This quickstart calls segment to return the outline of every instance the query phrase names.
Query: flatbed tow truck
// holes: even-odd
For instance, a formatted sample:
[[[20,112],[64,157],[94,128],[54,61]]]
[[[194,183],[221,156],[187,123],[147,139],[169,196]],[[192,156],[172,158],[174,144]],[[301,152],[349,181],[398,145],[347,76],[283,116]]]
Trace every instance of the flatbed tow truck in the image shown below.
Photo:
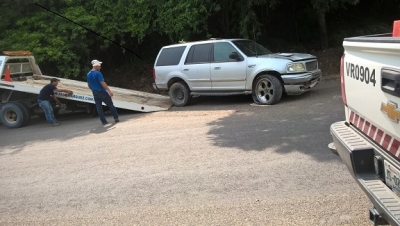
[[[43,115],[43,112],[37,103],[37,98],[40,91],[45,85],[50,83],[50,78],[56,78],[60,79],[58,87],[68,89],[73,91],[73,95],[69,95],[59,92],[55,93],[62,103],[62,106],[57,106],[53,102],[53,109],[56,114],[61,108],[65,111],[73,111],[84,110],[90,114],[94,114],[96,109],[94,103],[93,95],[86,82],[43,75],[32,54],[28,51],[3,51],[4,55],[0,55],[0,101],[0,122],[4,125],[10,128],[16,128],[24,126],[28,123],[33,114]],[[172,107],[172,103],[169,97],[157,94],[149,93],[109,86],[113,93],[113,101],[116,108],[144,112],[165,111]]]

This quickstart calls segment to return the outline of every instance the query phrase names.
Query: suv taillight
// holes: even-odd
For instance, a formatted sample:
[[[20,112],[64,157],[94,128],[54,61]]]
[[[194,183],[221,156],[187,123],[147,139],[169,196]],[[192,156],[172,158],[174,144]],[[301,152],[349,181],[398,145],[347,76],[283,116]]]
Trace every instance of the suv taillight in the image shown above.
[[[154,80],[156,79],[155,68],[153,68],[152,72],[152,76]]]
[[[346,97],[345,86],[344,69],[344,60],[345,54],[343,54],[341,58],[340,66],[340,70],[341,86],[342,100],[345,106],[346,104],[347,106],[347,101]]]

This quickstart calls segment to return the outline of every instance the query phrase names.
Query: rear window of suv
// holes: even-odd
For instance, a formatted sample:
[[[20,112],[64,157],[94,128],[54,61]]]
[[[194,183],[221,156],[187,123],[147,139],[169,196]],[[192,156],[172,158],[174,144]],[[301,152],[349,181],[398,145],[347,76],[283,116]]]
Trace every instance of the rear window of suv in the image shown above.
[[[185,64],[195,64],[210,63],[210,53],[213,45],[211,44],[213,43],[208,43],[206,44],[200,44],[194,45],[190,48]]]
[[[178,65],[179,63],[186,46],[181,46],[177,47],[165,48],[162,49],[159,57],[156,63],[156,66],[167,66]]]

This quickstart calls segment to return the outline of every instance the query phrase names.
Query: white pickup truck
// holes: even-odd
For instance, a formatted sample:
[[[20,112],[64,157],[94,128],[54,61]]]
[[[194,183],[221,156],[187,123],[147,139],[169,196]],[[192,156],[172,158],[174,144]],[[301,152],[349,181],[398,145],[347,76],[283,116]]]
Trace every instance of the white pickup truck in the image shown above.
[[[340,69],[342,96],[346,120],[332,124],[330,128],[336,150],[347,167],[353,177],[374,205],[369,211],[370,220],[375,225],[389,224],[394,225],[400,225],[400,122],[400,37],[394,37],[390,34],[379,35],[347,38],[343,41],[344,53],[341,59],[341,65]]]
[[[29,51],[3,51],[4,55],[0,55],[0,123],[10,128],[16,128],[21,127],[27,124],[33,114],[42,114],[43,112],[37,103],[37,98],[40,91],[47,83],[48,85],[52,76],[43,75],[34,58]],[[109,86],[114,93],[113,100],[114,104],[117,108],[145,112],[150,112],[166,110],[172,107],[172,103],[168,97],[156,94]],[[65,108],[64,110],[68,111],[85,110],[91,114],[95,113],[94,101],[91,90],[87,86],[87,82],[60,78],[59,88],[65,88],[73,91],[74,95],[67,95],[64,93],[56,93]],[[53,106],[55,112],[61,108]]]

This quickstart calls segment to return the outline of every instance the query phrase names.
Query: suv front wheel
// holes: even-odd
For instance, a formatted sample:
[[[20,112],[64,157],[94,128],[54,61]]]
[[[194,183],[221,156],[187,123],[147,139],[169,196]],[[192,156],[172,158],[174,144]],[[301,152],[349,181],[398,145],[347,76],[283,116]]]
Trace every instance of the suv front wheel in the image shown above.
[[[169,94],[170,98],[175,106],[177,107],[181,107],[187,105],[191,98],[190,91],[187,85],[181,82],[176,82],[171,86],[169,90]]]
[[[260,75],[262,76],[258,77],[254,85],[252,94],[253,100],[256,104],[263,105],[272,105],[278,103],[281,98],[282,94],[282,85],[278,78],[272,75]]]

